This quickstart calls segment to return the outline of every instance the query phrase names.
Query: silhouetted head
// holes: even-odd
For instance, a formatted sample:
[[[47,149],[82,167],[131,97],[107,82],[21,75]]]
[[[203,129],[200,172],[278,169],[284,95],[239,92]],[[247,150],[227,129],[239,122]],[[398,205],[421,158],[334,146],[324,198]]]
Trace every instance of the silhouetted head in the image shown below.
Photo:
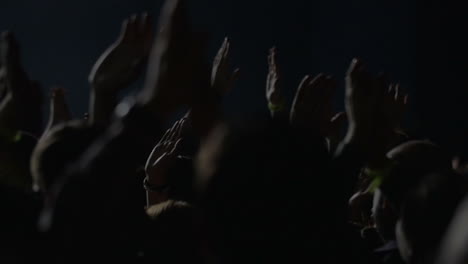
[[[419,185],[410,192],[401,207],[400,217],[396,226],[396,234],[399,247],[402,256],[407,262],[414,263],[433,263],[433,259],[440,245],[441,240],[456,210],[466,191],[466,185],[464,180],[460,175],[453,173],[438,174],[434,173],[425,176]]]
[[[312,250],[323,234],[328,232],[324,219],[328,219],[331,208],[328,203],[333,197],[327,196],[327,191],[333,189],[333,179],[327,175],[329,162],[326,146],[323,141],[299,136],[288,128],[268,123],[258,122],[252,125],[236,128],[220,125],[203,145],[197,158],[198,186],[201,193],[201,202],[212,249],[221,262],[237,262],[248,261],[263,263],[267,261],[300,259],[318,253],[316,249]]]
[[[447,263],[456,264],[463,264],[468,263],[468,251],[466,250],[468,246],[468,198],[466,195],[464,199],[457,208],[453,218],[443,238],[439,252],[436,254],[438,255],[437,259],[436,264],[443,264]]]
[[[388,201],[398,210],[408,194],[412,189],[416,188],[423,178],[427,175],[433,173],[440,173],[444,174],[452,170],[452,158],[438,146],[428,141],[409,141],[396,147],[387,153],[387,157],[390,161],[390,166],[389,173],[383,179],[380,189]]]
[[[152,224],[148,233],[152,239],[150,239],[145,252],[145,257],[157,263],[201,263],[201,254],[199,248],[199,238],[196,231],[196,226],[194,220],[194,208],[187,202],[170,200],[165,202],[152,206],[147,209],[147,213],[152,220]]]

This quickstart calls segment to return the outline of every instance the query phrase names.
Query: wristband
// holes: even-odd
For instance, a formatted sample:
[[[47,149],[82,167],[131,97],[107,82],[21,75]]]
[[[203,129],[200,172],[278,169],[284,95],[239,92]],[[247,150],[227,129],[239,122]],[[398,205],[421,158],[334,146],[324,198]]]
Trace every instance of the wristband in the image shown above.
[[[284,107],[284,104],[282,103],[278,104],[274,104],[270,102],[268,102],[268,107],[271,112],[277,112],[281,111]]]
[[[374,169],[366,168],[364,172],[367,175],[372,178],[372,181],[368,189],[370,192],[374,192],[377,188],[379,188],[387,176],[391,173],[392,167],[393,167],[391,163],[385,167],[381,169]]]

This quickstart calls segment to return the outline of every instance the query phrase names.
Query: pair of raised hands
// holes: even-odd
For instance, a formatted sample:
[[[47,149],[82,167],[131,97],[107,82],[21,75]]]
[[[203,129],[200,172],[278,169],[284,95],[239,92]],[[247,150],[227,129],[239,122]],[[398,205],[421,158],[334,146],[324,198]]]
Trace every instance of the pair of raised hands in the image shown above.
[[[146,15],[136,16],[124,21],[120,35],[117,40],[103,53],[94,66],[89,77],[89,81],[96,96],[115,97],[118,92],[133,82],[138,76],[145,61],[149,62],[144,87],[136,96],[137,104],[145,109],[161,121],[167,120],[175,110],[183,106],[193,107],[194,100],[202,100],[196,105],[204,105],[213,103],[204,100],[202,95],[211,94],[213,98],[219,98],[231,89],[238,74],[238,70],[231,70],[229,57],[230,43],[226,37],[213,62],[210,79],[210,69],[203,64],[204,37],[194,32],[189,26],[183,0],[168,0],[163,7],[160,17],[158,34],[153,42],[151,35],[151,19]],[[178,147],[181,137],[181,132],[189,118],[194,127],[203,115],[198,108],[194,108],[184,118],[176,123],[166,134],[156,146],[148,159],[146,171],[150,181],[155,184],[163,183],[168,166],[178,154]],[[108,119],[115,106],[113,103],[97,100],[90,112],[92,122]]]
[[[38,81],[30,81],[21,63],[20,48],[15,36],[10,32],[3,32],[0,41],[0,60],[1,64],[0,71],[0,98],[1,102],[0,111],[0,125],[3,134],[13,133],[20,130],[28,132],[37,136],[44,135],[54,126],[71,119],[71,115],[65,99],[65,93],[63,88],[53,88],[51,93],[50,106],[50,113],[48,123],[43,133],[42,127],[42,92]]]
[[[341,139],[341,132],[344,128],[348,119],[348,129],[347,138],[353,138],[362,137],[362,140],[370,140],[374,138],[381,143],[377,145],[384,149],[391,145],[395,131],[400,129],[407,103],[408,96],[402,90],[398,84],[388,84],[382,75],[377,77],[367,72],[359,60],[354,58],[346,74],[345,103],[346,112],[333,113],[333,102],[337,87],[335,80],[330,76],[319,74],[315,77],[305,76],[300,83],[294,98],[289,116],[289,120],[292,126],[300,129],[311,130],[328,139],[332,149]],[[277,56],[276,49],[272,48],[269,53],[268,60],[269,67],[266,85],[266,96],[272,117],[275,117],[285,111],[284,100],[279,82],[280,76],[277,64]]]
[[[322,136],[328,138],[330,142],[334,142],[338,140],[341,131],[344,127],[346,120],[346,116],[343,112],[337,113],[333,113],[333,101],[336,91],[336,82],[331,76],[327,76],[322,73],[314,77],[307,75],[303,78],[298,87],[293,101],[289,115],[289,120],[291,125],[296,128],[316,132]],[[271,115],[274,119],[278,115],[284,114],[285,108],[285,102],[279,82],[280,80],[280,75],[277,62],[277,52],[275,47],[269,50],[268,61],[268,72],[266,86],[266,96]]]
[[[184,1],[173,0],[167,1],[161,13],[159,24],[159,29],[156,39],[153,44],[153,29],[151,17],[146,14],[134,15],[123,22],[120,34],[115,42],[102,54],[93,67],[89,76],[89,81],[92,87],[93,97],[116,98],[117,94],[136,80],[142,71],[146,61],[149,61],[145,85],[139,95],[140,101],[146,105],[151,105],[158,109],[157,114],[169,112],[178,107],[172,104],[190,104],[190,98],[201,99],[195,92],[196,87],[201,95],[201,90],[207,90],[222,95],[231,89],[237,76],[238,70],[231,71],[229,57],[230,44],[229,39],[225,39],[214,60],[211,75],[211,84],[207,78],[205,83],[204,77],[208,70],[203,66],[204,36],[193,32],[190,28],[185,10]],[[92,99],[90,113],[92,121],[103,122],[108,119],[114,108],[116,103],[105,99]],[[211,89],[202,88],[198,86],[210,86]]]

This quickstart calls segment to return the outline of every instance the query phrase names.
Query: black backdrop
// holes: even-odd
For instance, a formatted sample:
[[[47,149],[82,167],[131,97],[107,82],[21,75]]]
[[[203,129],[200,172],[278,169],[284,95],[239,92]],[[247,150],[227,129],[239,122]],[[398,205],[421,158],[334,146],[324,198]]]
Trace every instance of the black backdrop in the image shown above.
[[[364,59],[375,73],[384,70],[395,80],[399,80],[409,92],[411,105],[407,126],[413,134],[430,138],[458,152],[466,148],[465,137],[468,125],[467,85],[465,75],[468,59],[464,37],[467,23],[466,9],[458,1],[386,0],[294,0],[284,1],[262,0],[190,0],[191,11],[195,27],[211,32],[210,57],[214,54],[224,35],[231,37],[234,63],[241,68],[241,77],[236,88],[226,99],[227,114],[239,116],[246,113],[265,114],[264,89],[266,70],[266,55],[269,47],[276,45],[279,51],[284,86],[291,97],[303,74],[324,72],[335,75],[341,82],[351,57],[358,56]],[[23,47],[25,64],[32,78],[40,80],[47,92],[51,85],[63,85],[68,91],[68,96],[74,115],[81,115],[86,111],[89,89],[86,78],[90,68],[97,57],[116,37],[122,20],[133,13],[145,10],[156,15],[161,5],[162,0],[67,0],[0,0],[0,30],[10,29],[15,32]],[[337,109],[342,108],[341,97],[337,101]]]

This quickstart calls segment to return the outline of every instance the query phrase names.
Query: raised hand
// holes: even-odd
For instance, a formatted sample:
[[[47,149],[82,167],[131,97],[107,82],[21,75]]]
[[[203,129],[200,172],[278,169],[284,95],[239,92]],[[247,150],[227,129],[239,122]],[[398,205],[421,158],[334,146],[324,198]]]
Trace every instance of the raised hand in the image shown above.
[[[117,39],[98,59],[92,69],[89,77],[89,81],[94,88],[104,92],[115,92],[126,87],[137,78],[142,69],[143,64],[146,60],[150,52],[152,40],[152,23],[150,17],[146,14],[134,15],[123,22],[121,32]]]
[[[353,59],[346,76],[345,105],[349,124],[346,137],[342,143],[358,146],[360,152],[364,157],[368,163],[368,167],[377,167],[382,166],[385,161],[385,154],[389,149],[395,140],[395,130],[390,126],[384,110],[386,103],[386,91],[388,91],[388,86],[383,75],[377,76],[373,76],[365,70],[363,64],[358,59]]]
[[[383,119],[378,110],[383,103],[384,100],[385,88],[382,80],[374,77],[365,71],[364,67],[361,61],[354,59],[353,60],[346,75],[345,104],[346,111],[349,123],[348,136],[351,137],[359,136],[364,138],[372,134],[372,127],[376,125],[378,119]]]
[[[49,120],[46,128],[43,134],[44,135],[53,127],[61,123],[69,121],[71,119],[71,115],[65,98],[65,91],[62,87],[57,87],[52,89],[50,101],[50,107]]]
[[[339,112],[334,116],[332,117],[328,126],[328,133],[326,136],[328,140],[328,148],[331,154],[335,152],[336,148],[343,138],[344,137],[344,133],[347,123],[347,117],[345,112]]]
[[[209,86],[209,71],[203,63],[203,57],[204,39],[199,38],[194,34],[190,28],[183,0],[168,0],[164,6],[160,17],[158,34],[154,43],[148,67],[144,88],[138,96],[138,103],[156,116],[161,119],[167,118],[175,110],[184,105],[189,105],[193,103],[194,98],[199,98],[199,93],[194,90],[202,85]],[[203,80],[208,80],[205,84]]]
[[[93,67],[89,76],[89,81],[92,87],[90,101],[90,123],[106,124],[109,120],[117,103],[117,96],[119,91],[129,86],[132,82],[136,80],[141,71],[150,51],[152,40],[152,27],[151,20],[146,13],[140,16],[134,15],[123,22],[121,31],[117,40],[102,54]]]
[[[175,150],[178,150],[178,146],[181,141],[181,136],[186,122],[185,118],[184,118],[174,123],[175,124],[169,129],[168,129],[161,139],[154,148],[149,156],[146,164],[145,169],[149,177],[152,177],[151,171],[158,163],[161,157],[164,155],[168,157],[172,157],[177,154]]]
[[[279,72],[277,62],[277,57],[276,48],[274,47],[269,50],[268,61],[268,72],[266,84],[266,97],[271,116],[274,117],[283,110],[284,106],[284,99],[278,82],[279,80]]]
[[[232,89],[238,77],[239,70],[238,68],[232,71],[230,65],[230,41],[226,37],[213,61],[211,72],[211,84],[206,88],[207,85],[202,83],[202,87],[206,87],[204,89],[200,89],[195,97],[190,113],[190,118],[194,134],[200,138],[205,138],[222,116],[222,96],[224,95]]]
[[[230,42],[228,38],[225,38],[217,54],[214,59],[212,68],[211,79],[211,86],[222,95],[230,91],[234,85],[234,83],[237,79],[239,71],[238,68],[233,71],[230,70],[230,59],[229,55],[230,47]]]
[[[166,197],[163,191],[167,189],[168,175],[168,171],[175,162],[178,155],[180,143],[182,140],[181,136],[183,132],[186,120],[187,119],[183,118],[176,122],[164,135],[152,151],[145,166],[146,177],[145,180],[145,185],[147,189],[148,206],[162,201]]]
[[[397,130],[401,129],[401,124],[405,114],[407,106],[408,100],[408,95],[403,92],[399,84],[390,84],[388,91],[385,95],[385,98],[383,106],[383,111],[387,120],[389,127],[393,129]]]
[[[327,137],[331,129],[333,113],[332,100],[336,90],[336,82],[329,76],[319,74],[313,79],[309,76],[305,76],[301,82],[297,91],[291,108],[290,121],[293,126],[304,129],[314,129],[323,136]]]
[[[2,96],[4,100],[2,103],[0,118],[4,128],[7,127],[11,130],[22,130],[33,134],[38,135],[42,132],[42,93],[38,82],[30,80],[22,66],[21,62],[19,45],[14,35],[10,32],[2,32],[0,39],[0,73]]]

